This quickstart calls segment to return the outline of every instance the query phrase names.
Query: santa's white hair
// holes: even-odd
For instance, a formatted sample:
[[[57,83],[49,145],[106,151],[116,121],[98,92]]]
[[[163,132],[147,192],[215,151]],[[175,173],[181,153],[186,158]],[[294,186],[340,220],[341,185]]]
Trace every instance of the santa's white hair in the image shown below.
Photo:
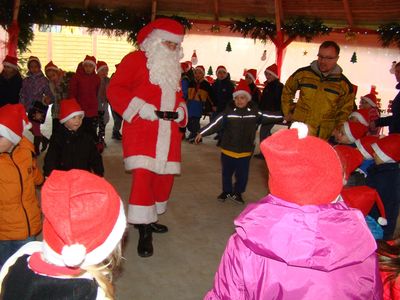
[[[180,43],[178,44],[175,51],[170,50],[166,45],[162,44],[163,40],[150,34],[143,42],[140,46],[141,50],[144,51],[147,58],[147,66],[149,73],[150,82],[161,87],[163,89],[171,89],[177,92],[180,88],[179,84],[181,75],[181,69],[179,61],[183,58],[183,51]]]

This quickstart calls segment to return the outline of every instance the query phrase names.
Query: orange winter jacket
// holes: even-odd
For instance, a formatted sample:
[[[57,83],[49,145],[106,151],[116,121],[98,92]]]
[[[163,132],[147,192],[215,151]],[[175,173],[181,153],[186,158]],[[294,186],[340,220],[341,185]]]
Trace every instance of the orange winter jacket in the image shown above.
[[[11,153],[0,153],[0,240],[23,240],[31,236],[37,235],[41,230],[41,212],[36,194],[35,186],[43,183],[44,178],[36,164],[36,160],[33,156],[34,150],[33,144],[27,139],[23,137],[20,142]]]

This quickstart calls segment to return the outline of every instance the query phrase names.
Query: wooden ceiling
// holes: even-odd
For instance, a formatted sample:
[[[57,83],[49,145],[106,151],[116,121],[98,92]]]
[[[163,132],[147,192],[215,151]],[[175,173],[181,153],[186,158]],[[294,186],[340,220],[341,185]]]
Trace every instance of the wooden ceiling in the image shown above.
[[[319,17],[328,25],[342,27],[370,27],[374,28],[379,25],[391,22],[400,22],[400,0],[286,0],[120,0],[116,1],[110,0],[54,0],[53,3],[68,7],[78,7],[83,8],[87,7],[115,9],[120,7],[142,14],[173,15],[177,15],[185,17],[194,21],[228,21],[233,18],[238,18],[243,19],[247,17],[254,17],[258,19],[264,19],[275,20],[275,15],[277,11],[282,21],[298,16],[314,18]]]

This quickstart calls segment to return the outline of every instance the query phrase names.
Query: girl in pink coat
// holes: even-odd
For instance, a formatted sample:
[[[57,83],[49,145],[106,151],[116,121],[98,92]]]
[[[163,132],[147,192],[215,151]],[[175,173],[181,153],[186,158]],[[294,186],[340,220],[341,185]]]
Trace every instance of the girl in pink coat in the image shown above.
[[[339,158],[331,146],[321,139],[307,135],[307,126],[294,122],[296,129],[283,130],[267,138],[260,146],[268,165],[270,194],[258,202],[248,206],[235,221],[236,231],[229,240],[214,280],[214,286],[206,295],[204,299],[210,300],[219,299],[272,299],[276,300],[281,299],[382,299],[382,287],[377,265],[376,244],[359,210],[348,208],[339,195],[342,188],[343,173]]]

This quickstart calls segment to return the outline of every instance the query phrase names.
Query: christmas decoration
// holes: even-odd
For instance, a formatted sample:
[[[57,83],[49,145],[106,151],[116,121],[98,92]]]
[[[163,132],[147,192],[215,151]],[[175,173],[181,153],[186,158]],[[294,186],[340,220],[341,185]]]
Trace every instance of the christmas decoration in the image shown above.
[[[345,34],[345,39],[348,41],[352,41],[356,39],[356,33],[351,31],[347,31]]]
[[[213,71],[212,66],[209,66],[207,73],[207,75],[213,75]]]
[[[192,53],[191,61],[192,65],[196,65],[198,62],[197,53],[196,55],[196,50],[193,50],[193,55]]]
[[[355,63],[357,63],[357,57],[356,52],[353,52],[353,54],[350,61],[351,62],[354,64]]]
[[[303,53],[303,56],[305,56],[309,53],[308,52],[306,49]]]
[[[214,33],[219,33],[220,31],[220,26],[216,25],[212,25],[210,31]]]
[[[391,66],[390,71],[391,74],[395,74],[395,67],[397,63],[396,61],[393,61]]]
[[[392,44],[398,46],[396,47],[400,48],[400,23],[396,23],[392,22],[394,23],[390,23],[383,25],[379,26],[378,32],[380,36],[380,40],[382,44],[383,47],[388,47]]]
[[[228,52],[231,52],[232,50],[230,42],[229,41],[226,47],[226,51]]]
[[[266,56],[267,52],[268,51],[264,50],[262,56],[261,55],[261,60],[264,61],[266,60]]]

